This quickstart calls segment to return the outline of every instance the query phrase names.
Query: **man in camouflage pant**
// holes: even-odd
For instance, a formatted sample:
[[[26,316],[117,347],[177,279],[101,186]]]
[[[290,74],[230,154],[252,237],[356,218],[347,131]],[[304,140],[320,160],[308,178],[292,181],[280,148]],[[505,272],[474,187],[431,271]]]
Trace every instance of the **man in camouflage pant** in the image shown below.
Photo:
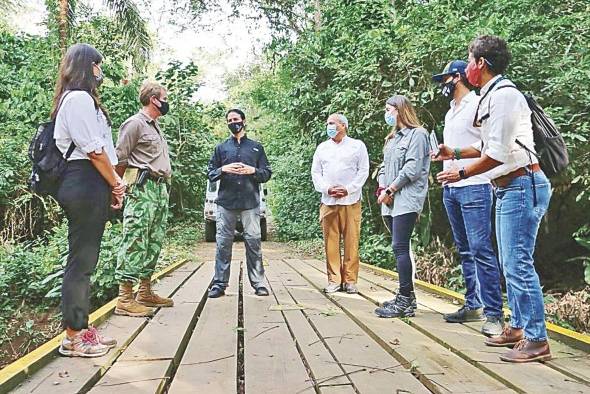
[[[118,254],[116,276],[119,281],[119,299],[115,310],[115,314],[140,317],[153,315],[155,307],[173,307],[173,300],[156,295],[151,288],[151,277],[155,269],[165,235],[168,210],[168,185],[171,174],[171,167],[166,139],[157,122],[158,118],[168,112],[167,93],[161,85],[147,82],[142,86],[139,98],[143,106],[139,112],[128,119],[121,126],[116,150],[118,158],[117,172],[125,178],[130,185],[123,216],[123,230],[121,247]],[[136,298],[133,297],[133,284],[139,281],[140,285]]]

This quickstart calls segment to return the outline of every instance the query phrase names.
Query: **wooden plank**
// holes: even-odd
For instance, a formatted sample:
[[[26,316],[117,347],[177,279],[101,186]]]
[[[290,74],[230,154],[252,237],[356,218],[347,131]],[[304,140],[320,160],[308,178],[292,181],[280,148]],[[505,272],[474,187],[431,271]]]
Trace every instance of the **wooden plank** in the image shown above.
[[[555,340],[549,339],[552,352],[554,359],[544,364],[566,375],[572,379],[578,380],[590,388],[590,354],[577,349]],[[424,309],[432,311],[441,314],[455,311],[459,306],[442,297],[417,289],[416,291],[419,305]],[[397,287],[397,282],[390,278],[376,274],[370,270],[361,270],[361,277],[366,280],[370,281],[371,287],[380,287],[392,290]],[[469,328],[478,334],[481,328],[482,322],[473,322],[456,325]],[[368,296],[378,301],[383,301],[382,297],[374,297],[370,293]],[[309,261],[319,268],[320,261]],[[481,341],[484,337],[480,335]]]
[[[230,278],[229,286],[226,290],[226,296],[214,299],[208,299],[198,321],[168,392],[172,394],[183,393],[228,393],[236,391],[237,379],[236,375],[237,367],[237,353],[238,295],[239,269],[234,270]]]
[[[249,285],[247,271],[244,266],[242,280],[243,295],[244,349],[245,393],[299,393],[304,391],[310,386],[308,374],[280,311],[270,311],[270,307],[277,304],[275,296],[261,297],[256,296]]]
[[[305,310],[294,309],[295,301],[287,291],[287,287],[306,286],[304,279],[297,275],[293,275],[293,271],[280,260],[273,260],[266,269],[266,274],[274,295],[291,332],[295,336],[298,349],[304,356],[312,375],[314,387],[322,393],[335,393],[350,394],[355,393],[351,380],[344,376],[345,371],[323,343],[320,336],[314,331],[306,317]]]
[[[56,357],[46,366],[23,382],[14,392],[19,394],[30,393],[46,393],[58,389],[64,392],[78,392],[89,386],[107,371],[124,350],[147,324],[147,319],[131,318],[124,316],[113,315],[98,328],[100,332],[116,339],[119,345],[103,357],[91,359],[60,357]],[[201,263],[187,263],[186,265],[160,279],[154,286],[155,290],[162,294],[169,296],[173,294],[190,274],[200,267]]]
[[[401,363],[389,354],[338,307],[315,288],[306,282],[304,286],[292,286],[287,289],[296,302],[305,305],[308,318],[340,364],[348,374],[356,389],[363,394],[370,393],[397,392],[425,393],[429,392]],[[299,273],[293,272],[292,277],[299,276]]]
[[[400,362],[409,367],[413,366],[416,374],[422,383],[435,393],[492,392],[513,393],[515,392],[474,366],[414,329],[400,319],[381,319],[374,314],[375,304],[358,296],[352,296],[342,293],[334,293],[330,297],[341,307],[374,339]],[[326,277],[319,271],[296,260],[288,260],[290,264],[316,286],[321,287]],[[364,293],[377,290],[360,280],[358,286],[360,291]]]
[[[575,381],[569,377],[541,363],[515,364],[502,362],[499,358],[500,354],[507,350],[503,348],[492,348],[485,346],[483,335],[463,324],[447,324],[442,319],[440,313],[433,311],[427,306],[437,302],[438,308],[447,311],[457,310],[457,306],[428,294],[417,293],[418,303],[424,306],[415,317],[408,320],[410,324],[421,332],[449,349],[458,355],[510,387],[520,392],[562,393],[566,392],[577,393],[585,392],[589,389],[583,382]],[[363,271],[360,279],[361,283],[369,275]],[[307,260],[319,269],[319,261]],[[376,279],[374,283],[379,283]]]
[[[90,392],[95,393],[113,393],[115,389],[126,392],[128,384],[132,390],[140,382],[142,392],[161,392],[166,389],[170,377],[183,354],[197,319],[201,302],[205,296],[214,271],[213,262],[208,262],[192,275],[178,290],[174,296],[175,306],[171,308],[162,308],[159,312],[147,325],[138,336],[121,355],[117,361],[94,387]]]

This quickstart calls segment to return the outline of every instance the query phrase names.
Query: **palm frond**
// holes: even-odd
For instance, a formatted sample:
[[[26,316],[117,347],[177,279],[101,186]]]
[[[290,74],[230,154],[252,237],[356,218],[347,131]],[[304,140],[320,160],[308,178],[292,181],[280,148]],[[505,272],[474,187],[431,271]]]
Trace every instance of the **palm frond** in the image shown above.
[[[125,39],[127,48],[130,52],[134,66],[138,68],[142,68],[148,63],[152,46],[152,41],[148,32],[146,21],[142,18],[136,5],[132,0],[105,0],[106,5],[113,11],[116,23],[122,34]]]

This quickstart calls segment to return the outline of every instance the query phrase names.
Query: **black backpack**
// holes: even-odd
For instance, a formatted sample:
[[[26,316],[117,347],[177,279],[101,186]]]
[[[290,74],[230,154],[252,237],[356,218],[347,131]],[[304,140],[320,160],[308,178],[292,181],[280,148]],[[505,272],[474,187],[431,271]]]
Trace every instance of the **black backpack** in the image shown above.
[[[544,111],[534,98],[530,95],[522,93],[526,100],[531,113],[531,118],[536,154],[517,139],[516,143],[528,152],[536,156],[543,171],[549,178],[559,174],[566,168],[569,163],[569,156],[567,151],[567,147],[563,138],[554,122]],[[497,88],[496,90],[504,88],[514,88],[518,90],[514,85],[506,85]]]
[[[54,138],[55,120],[40,124],[36,133],[30,143],[28,152],[29,157],[33,164],[29,182],[29,187],[32,192],[44,196],[50,195],[56,197],[60,181],[67,165],[67,160],[71,155],[75,148],[75,144],[72,142],[67,151],[65,157],[57,147]]]

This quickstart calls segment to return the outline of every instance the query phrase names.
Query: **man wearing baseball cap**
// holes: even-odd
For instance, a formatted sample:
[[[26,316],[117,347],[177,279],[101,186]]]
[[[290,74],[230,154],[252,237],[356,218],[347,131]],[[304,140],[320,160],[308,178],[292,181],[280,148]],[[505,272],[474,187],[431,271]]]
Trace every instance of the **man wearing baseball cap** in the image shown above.
[[[503,326],[502,299],[499,264],[492,246],[491,233],[492,188],[489,173],[485,173],[467,178],[455,183],[443,184],[443,202],[450,222],[455,244],[459,252],[466,286],[465,305],[456,312],[443,315],[446,322],[457,323],[486,320],[481,330],[485,336],[501,335]],[[461,148],[470,146],[481,140],[480,128],[472,126],[480,96],[470,90],[465,71],[468,63],[459,59],[447,64],[441,73],[433,76],[433,81],[440,84],[443,95],[450,99],[450,108],[446,114],[443,135],[445,145]],[[444,170],[454,167],[463,168],[476,159],[462,159],[444,160],[443,165]],[[433,152],[434,157],[438,152]]]

